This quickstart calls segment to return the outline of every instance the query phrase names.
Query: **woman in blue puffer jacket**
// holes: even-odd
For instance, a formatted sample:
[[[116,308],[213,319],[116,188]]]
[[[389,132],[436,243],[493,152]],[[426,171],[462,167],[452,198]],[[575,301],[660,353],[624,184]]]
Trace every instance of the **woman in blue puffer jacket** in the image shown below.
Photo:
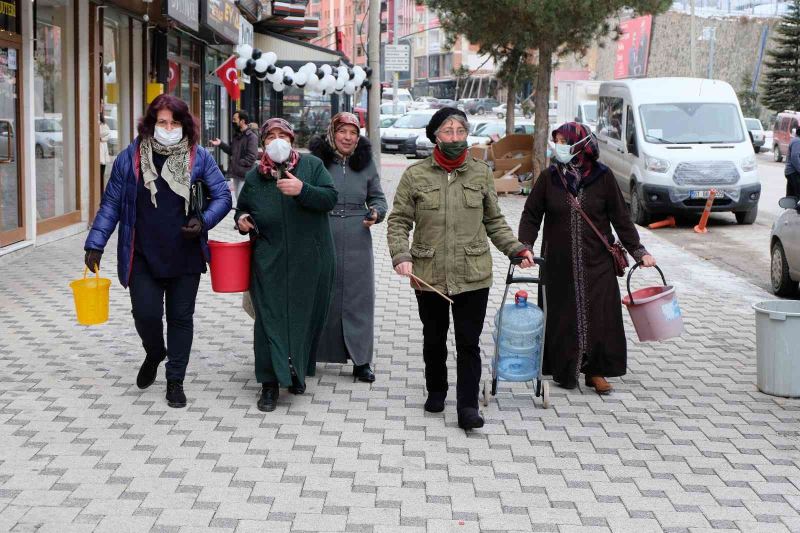
[[[193,315],[201,272],[205,272],[209,254],[206,233],[225,217],[232,205],[231,194],[215,160],[199,143],[199,126],[185,102],[171,95],[160,95],[152,101],[139,125],[137,139],[116,158],[100,207],[85,243],[85,264],[93,271],[99,267],[101,256],[112,233],[119,222],[117,261],[120,284],[129,289],[135,326],[144,346],[145,356],[137,377],[137,385],[141,390],[149,387],[155,380],[159,364],[166,358],[167,402],[170,407],[186,407],[183,383],[193,340]],[[190,185],[198,181],[204,182],[211,198],[202,214],[189,216]],[[166,306],[167,341],[165,346],[162,319]]]

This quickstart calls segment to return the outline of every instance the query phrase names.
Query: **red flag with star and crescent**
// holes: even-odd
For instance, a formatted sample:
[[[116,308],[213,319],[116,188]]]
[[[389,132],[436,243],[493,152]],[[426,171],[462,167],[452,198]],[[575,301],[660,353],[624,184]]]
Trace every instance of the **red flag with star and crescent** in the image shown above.
[[[233,55],[218,67],[215,71],[216,74],[221,80],[228,93],[233,100],[238,100],[240,97],[240,90],[238,72],[236,68],[236,61],[237,57]]]

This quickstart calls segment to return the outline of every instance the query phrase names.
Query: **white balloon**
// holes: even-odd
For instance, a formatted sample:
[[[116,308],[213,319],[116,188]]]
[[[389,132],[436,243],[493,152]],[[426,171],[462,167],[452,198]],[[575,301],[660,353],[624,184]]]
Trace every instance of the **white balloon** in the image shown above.
[[[325,64],[320,67],[323,72],[324,72],[326,76],[332,74],[333,70],[331,66],[329,64]]]
[[[239,57],[236,61],[236,68],[239,70],[244,70],[246,66],[248,58],[243,57]]]
[[[274,84],[275,83],[282,82],[284,76],[282,70],[278,69],[273,73],[266,76],[269,81]]]
[[[267,52],[262,54],[262,58],[266,59],[268,65],[273,65],[276,63],[277,59],[277,55],[273,52]]]
[[[348,95],[353,95],[355,92],[355,85],[351,82],[350,82],[346,84],[344,88],[344,92]]]
[[[323,89],[330,91],[331,90],[335,87],[336,83],[336,78],[335,78],[330,74],[326,74],[322,81],[323,86],[322,84]]]
[[[357,65],[353,67],[354,74],[355,73],[357,76],[360,75],[360,74],[366,76],[366,73],[364,69],[359,65]]]
[[[294,75],[294,71],[291,67],[287,66],[284,66],[282,70],[286,76],[292,76]]]
[[[240,58],[250,59],[252,54],[253,48],[250,44],[242,44],[237,48],[237,53]]]
[[[344,79],[343,78],[339,78],[338,80],[337,78],[335,85],[335,89],[337,92],[341,92],[343,90],[346,83]]]
[[[317,69],[316,65],[312,62],[307,63],[301,67],[300,71],[305,71],[309,73],[315,73]]]
[[[316,89],[319,85],[320,84],[320,80],[316,75],[315,73],[310,73],[307,78],[306,86],[310,88],[312,90]]]
[[[255,68],[257,72],[261,73],[266,72],[267,68],[268,68],[269,64],[266,60],[263,55],[257,60],[256,61]]]
[[[302,70],[294,74],[293,78],[294,84],[299,86],[307,84],[308,76],[306,72],[307,71]]]
[[[272,84],[273,89],[277,92],[281,92],[285,89],[285,85],[281,82],[277,82]]]

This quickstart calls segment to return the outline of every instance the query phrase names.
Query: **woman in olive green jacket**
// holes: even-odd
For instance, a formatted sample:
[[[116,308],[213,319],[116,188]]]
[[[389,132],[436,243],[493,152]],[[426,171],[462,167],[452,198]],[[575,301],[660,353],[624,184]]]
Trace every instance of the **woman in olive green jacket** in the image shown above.
[[[452,298],[457,357],[457,409],[459,426],[465,429],[481,428],[484,422],[478,410],[478,392],[481,373],[480,340],[492,278],[492,261],[488,239],[506,256],[524,256],[523,267],[531,266],[533,259],[531,252],[517,240],[499,208],[491,171],[485,163],[469,157],[466,142],[468,127],[466,115],[455,108],[444,108],[434,114],[426,130],[428,138],[436,145],[432,156],[411,166],[404,172],[396,192],[392,211],[387,220],[388,244],[397,274],[407,276],[411,273]],[[448,387],[446,361],[450,310],[448,301],[414,282],[423,329],[423,352],[427,393],[425,411],[443,412]],[[409,233],[414,228],[413,242],[409,247]]]

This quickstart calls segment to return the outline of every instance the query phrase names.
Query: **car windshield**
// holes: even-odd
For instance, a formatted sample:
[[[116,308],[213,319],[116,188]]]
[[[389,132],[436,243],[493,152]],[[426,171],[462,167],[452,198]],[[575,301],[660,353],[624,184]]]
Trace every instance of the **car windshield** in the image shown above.
[[[420,129],[426,127],[429,121],[430,121],[431,115],[425,114],[412,114],[414,113],[404,115],[398,119],[394,124],[394,128],[413,129]]]
[[[37,119],[35,122],[35,131],[42,132],[61,132],[62,130],[60,123],[58,121],[51,119]]]
[[[745,121],[747,128],[753,130],[759,130],[763,129],[762,126],[761,122],[757,119],[751,118],[746,118]]]
[[[735,105],[722,103],[674,103],[672,104],[650,104],[641,106],[640,111],[645,140],[650,143],[661,144],[692,144],[741,142],[745,139],[738,110]]]
[[[488,137],[496,134],[502,136],[505,134],[505,124],[499,123],[487,123],[476,129],[474,135],[479,136]]]
[[[397,118],[384,118],[380,123],[380,127],[382,128],[386,128],[390,127],[396,122]]]
[[[584,105],[584,109],[585,115],[584,120],[588,122],[597,122],[597,105],[598,104],[594,103]]]
[[[396,112],[395,109],[395,105],[392,101],[392,103],[385,103],[381,105],[380,113],[385,114],[402,114],[406,112],[406,107],[404,103],[398,102],[396,106]]]

